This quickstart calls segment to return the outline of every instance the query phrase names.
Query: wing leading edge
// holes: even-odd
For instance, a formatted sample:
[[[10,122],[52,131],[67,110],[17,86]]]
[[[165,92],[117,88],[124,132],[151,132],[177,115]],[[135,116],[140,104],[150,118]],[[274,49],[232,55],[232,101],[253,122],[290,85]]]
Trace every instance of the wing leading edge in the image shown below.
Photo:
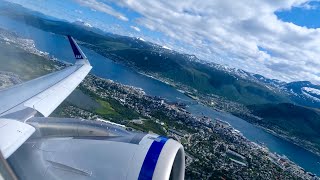
[[[31,108],[41,113],[43,116],[48,117],[63,101],[77,87],[90,71],[92,67],[84,54],[73,38],[68,35],[68,39],[72,48],[74,55],[77,60],[75,64],[62,70],[49,74],[27,82],[11,87],[11,88],[0,91],[0,117],[6,115],[29,108]]]

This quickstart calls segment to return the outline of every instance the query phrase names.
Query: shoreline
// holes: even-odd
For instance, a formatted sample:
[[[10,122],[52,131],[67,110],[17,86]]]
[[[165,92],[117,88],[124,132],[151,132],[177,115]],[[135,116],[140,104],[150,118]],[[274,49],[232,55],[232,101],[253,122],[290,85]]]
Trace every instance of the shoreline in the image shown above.
[[[287,141],[300,147],[309,152],[313,153],[315,155],[320,157],[320,151],[312,150],[310,149],[306,146],[290,138],[285,135],[282,135],[278,133],[271,129],[269,129],[258,124],[252,124],[254,125],[259,128],[260,128],[269,133],[279,138]]]

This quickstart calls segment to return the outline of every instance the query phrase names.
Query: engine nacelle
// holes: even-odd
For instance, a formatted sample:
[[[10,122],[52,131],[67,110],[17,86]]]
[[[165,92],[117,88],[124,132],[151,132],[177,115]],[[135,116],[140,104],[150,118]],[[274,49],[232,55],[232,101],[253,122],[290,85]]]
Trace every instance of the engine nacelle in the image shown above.
[[[32,118],[26,122],[35,128],[35,133],[8,159],[18,177],[23,177],[23,179],[61,179],[61,177],[69,179],[153,179],[157,180],[170,179],[184,179],[185,169],[185,154],[183,146],[178,142],[172,139],[156,135],[150,134],[135,133],[127,131],[122,127],[116,125],[103,122],[63,118]]]

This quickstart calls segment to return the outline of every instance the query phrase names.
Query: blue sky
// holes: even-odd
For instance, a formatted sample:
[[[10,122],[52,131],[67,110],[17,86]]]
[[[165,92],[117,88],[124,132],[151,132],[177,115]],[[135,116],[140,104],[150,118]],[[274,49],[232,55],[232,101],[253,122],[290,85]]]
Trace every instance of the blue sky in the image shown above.
[[[196,55],[202,59],[264,75],[270,78],[274,78],[286,81],[309,80],[315,83],[320,83],[319,71],[320,67],[320,2],[311,0],[276,0],[242,1],[227,0],[215,1],[199,1],[195,0],[175,1],[159,1],[141,0],[137,1],[123,0],[67,0],[63,1],[49,0],[10,0],[26,7],[54,17],[66,20],[71,22],[79,20],[88,23],[105,31],[117,34],[137,37],[183,52]]]
[[[26,0],[13,0],[10,2],[14,2],[36,11],[39,11],[45,14],[53,17],[72,22],[77,21],[83,21],[88,23],[93,26],[101,29],[107,32],[128,36],[139,37],[143,39],[147,38],[148,41],[152,41],[156,43],[162,44],[160,40],[164,41],[168,40],[165,34],[155,30],[151,30],[143,26],[141,26],[135,22],[135,19],[142,17],[139,13],[125,7],[122,7],[112,2],[102,2],[109,6],[129,19],[128,21],[124,21],[114,16],[104,12],[97,10],[93,8],[82,5],[76,1],[68,0],[64,1],[48,0],[45,1],[39,0],[30,1]]]
[[[311,7],[293,7],[292,9],[288,10],[282,10],[275,13],[278,17],[280,19],[283,21],[287,22],[291,22],[295,24],[300,26],[304,26],[310,28],[319,28],[320,26],[320,2],[311,2],[307,4],[307,5]]]

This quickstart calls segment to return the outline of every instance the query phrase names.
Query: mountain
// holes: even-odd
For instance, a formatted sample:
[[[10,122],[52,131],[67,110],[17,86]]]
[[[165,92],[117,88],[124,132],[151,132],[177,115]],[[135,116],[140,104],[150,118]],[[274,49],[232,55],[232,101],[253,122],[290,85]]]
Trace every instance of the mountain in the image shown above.
[[[279,134],[285,134],[291,137],[296,137],[303,140],[313,143],[319,152],[320,150],[320,114],[319,110],[314,109],[292,104],[288,103],[280,103],[278,104],[268,104],[252,105],[246,106],[251,110],[253,114],[263,119],[258,120],[254,120],[254,122],[260,125],[269,129],[273,130]]]
[[[87,22],[81,21],[82,20],[78,20],[74,22],[72,22],[76,25],[83,26],[85,28],[93,28],[93,26]]]
[[[214,63],[209,63],[209,66],[211,66],[217,69],[219,69],[235,76],[239,78],[247,79],[248,80],[257,83],[266,87],[271,90],[276,91],[282,92],[286,89],[283,86],[288,83],[275,79],[273,79],[267,78],[259,74],[256,74],[245,71],[241,69],[235,68],[233,68],[226,66]]]
[[[270,79],[258,74],[254,74],[246,72],[242,70],[238,70],[234,69],[230,70],[231,69],[225,71],[230,71],[234,74],[241,77],[246,78],[246,79],[260,84],[268,88],[273,91],[282,93],[290,99],[293,103],[304,106],[316,108],[320,108],[320,86],[318,85],[312,84],[311,82],[307,81],[298,81],[287,83],[286,82],[275,79]]]
[[[293,82],[289,83],[284,86],[287,90],[290,95],[290,97],[295,103],[306,106],[320,108],[320,87],[319,85],[315,85],[308,81],[300,81],[296,82]]]
[[[280,91],[286,94],[293,103],[304,106],[316,108],[320,108],[320,86],[312,83],[308,81],[297,81],[288,83],[274,79],[269,79],[264,77],[260,75],[254,74],[256,75],[252,75],[257,78],[255,80],[251,78],[252,80],[260,82],[261,84],[274,90]]]

